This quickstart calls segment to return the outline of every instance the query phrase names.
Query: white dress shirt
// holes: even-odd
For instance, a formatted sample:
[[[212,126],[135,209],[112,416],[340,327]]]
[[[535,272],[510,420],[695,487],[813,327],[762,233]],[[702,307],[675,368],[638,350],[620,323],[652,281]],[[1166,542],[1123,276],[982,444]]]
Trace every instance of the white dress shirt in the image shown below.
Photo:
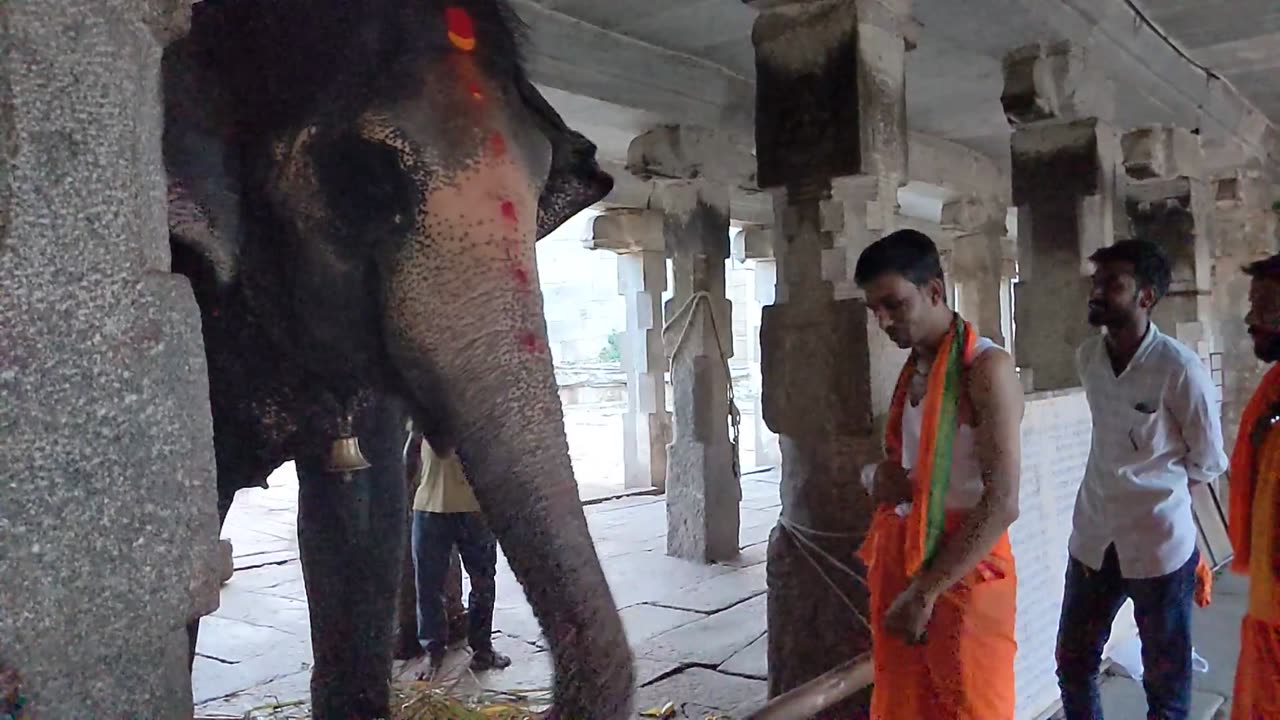
[[[1217,392],[1201,360],[1187,347],[1160,332],[1152,322],[1136,353],[1119,377],[1115,374],[1102,335],[1089,339],[1077,351],[1077,366],[1092,414],[1092,442],[1084,479],[1077,495],[1069,549],[1071,556],[1094,570],[1101,568],[1107,547],[1114,543],[1123,577],[1133,579],[1160,577],[1181,568],[1190,558],[1197,544],[1197,531],[1192,512],[1189,483],[1209,482],[1226,470]]]

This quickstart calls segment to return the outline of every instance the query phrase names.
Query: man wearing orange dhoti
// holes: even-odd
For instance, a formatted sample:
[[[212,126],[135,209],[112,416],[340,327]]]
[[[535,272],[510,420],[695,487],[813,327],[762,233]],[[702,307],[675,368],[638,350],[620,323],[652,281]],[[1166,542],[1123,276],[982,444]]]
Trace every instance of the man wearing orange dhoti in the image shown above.
[[[948,307],[939,255],[933,242],[920,232],[905,230],[890,234],[867,248],[858,260],[854,276],[880,326],[899,347],[911,349],[894,393],[885,434],[886,460],[863,470],[863,480],[878,506],[860,556],[868,567],[874,677],[872,720],[1011,720],[1015,708],[1014,682],[1016,575],[1007,530],[1017,515],[1023,394],[1010,356]]]
[[[1234,551],[1232,571],[1248,575],[1250,583],[1248,609],[1241,628],[1241,648],[1236,674],[1231,720],[1256,720],[1280,718],[1280,537],[1280,420],[1280,365],[1273,364],[1280,360],[1280,254],[1248,265],[1244,270],[1251,277],[1250,308],[1245,319],[1258,359],[1272,364],[1244,411],[1230,463],[1229,486],[1229,533]]]

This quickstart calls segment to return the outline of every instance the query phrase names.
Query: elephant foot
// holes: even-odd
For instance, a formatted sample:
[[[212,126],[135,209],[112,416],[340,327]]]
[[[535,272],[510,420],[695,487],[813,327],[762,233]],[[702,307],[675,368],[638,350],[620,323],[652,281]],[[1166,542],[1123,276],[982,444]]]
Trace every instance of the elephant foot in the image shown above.
[[[395,648],[393,654],[394,659],[399,660],[412,660],[421,657],[424,651],[420,643],[416,637],[410,635],[398,634]]]

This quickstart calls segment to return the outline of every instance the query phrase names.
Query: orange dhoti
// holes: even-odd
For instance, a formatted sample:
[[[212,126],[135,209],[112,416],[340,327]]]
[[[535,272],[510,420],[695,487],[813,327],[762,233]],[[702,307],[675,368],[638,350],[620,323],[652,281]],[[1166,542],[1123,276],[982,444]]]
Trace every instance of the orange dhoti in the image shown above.
[[[915,647],[884,631],[883,619],[892,603],[907,586],[905,552],[907,541],[907,522],[886,508],[877,513],[869,536],[873,539],[860,555],[868,563],[874,680],[870,718],[879,720],[1013,720],[1015,704],[1014,662],[1017,646],[1015,636],[1016,594],[1015,566],[1007,534],[1002,536],[982,563],[937,600],[924,643]],[[963,514],[948,513],[945,532],[952,533],[963,522]]]
[[[1230,516],[1229,531],[1235,555],[1232,562],[1232,570],[1249,576],[1249,601],[1247,614],[1241,625],[1241,649],[1237,665],[1231,720],[1258,720],[1280,718],[1280,535],[1280,429],[1280,424],[1260,425],[1280,402],[1280,365],[1273,365],[1245,409],[1231,462],[1230,477]]]

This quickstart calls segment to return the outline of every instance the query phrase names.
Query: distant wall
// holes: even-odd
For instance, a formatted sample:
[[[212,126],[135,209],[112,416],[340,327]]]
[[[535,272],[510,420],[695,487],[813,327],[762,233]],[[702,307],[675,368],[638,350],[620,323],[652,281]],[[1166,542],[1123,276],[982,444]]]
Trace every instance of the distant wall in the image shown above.
[[[1035,719],[1059,700],[1055,655],[1056,635],[1062,603],[1068,554],[1067,549],[1076,494],[1084,474],[1091,441],[1091,414],[1082,388],[1027,395],[1021,431],[1022,455],[1020,518],[1009,531],[1018,572],[1018,590],[1016,684],[1018,703],[1016,717],[1020,720]],[[1112,643],[1119,641],[1136,633],[1129,603],[1120,612],[1113,630]]]

